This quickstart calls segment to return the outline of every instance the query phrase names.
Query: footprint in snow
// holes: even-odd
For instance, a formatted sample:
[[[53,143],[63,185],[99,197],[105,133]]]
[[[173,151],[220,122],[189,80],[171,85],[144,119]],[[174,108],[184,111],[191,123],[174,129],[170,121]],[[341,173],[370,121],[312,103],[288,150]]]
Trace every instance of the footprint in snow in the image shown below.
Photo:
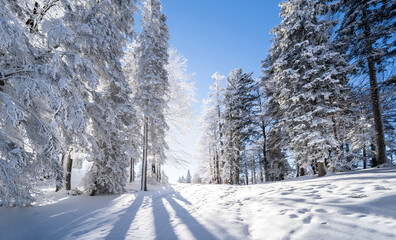
[[[290,195],[292,193],[290,192],[285,192],[281,193],[281,195]]]
[[[368,197],[368,195],[362,194],[352,193],[354,194],[351,194],[347,197],[352,198],[364,198]]]
[[[319,213],[329,213],[324,209],[316,209],[315,211]]]
[[[303,218],[303,223],[306,224],[310,224],[312,219],[312,216],[310,216],[306,217],[304,220]]]
[[[289,217],[292,219],[297,218],[299,217],[295,214],[290,214]]]
[[[304,209],[298,209],[297,212],[301,214],[305,214],[306,212],[310,212],[310,210],[306,208],[302,208]]]
[[[283,209],[279,211],[278,215],[283,215],[290,210],[288,209]]]
[[[375,188],[375,190],[391,190],[391,189],[383,187],[383,186],[376,185]]]

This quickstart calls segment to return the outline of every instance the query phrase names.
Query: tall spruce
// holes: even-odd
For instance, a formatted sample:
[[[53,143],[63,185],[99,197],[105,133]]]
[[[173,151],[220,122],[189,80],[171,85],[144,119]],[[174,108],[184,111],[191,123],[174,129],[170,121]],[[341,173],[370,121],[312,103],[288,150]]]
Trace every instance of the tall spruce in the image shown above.
[[[52,74],[51,60],[53,56],[37,37],[30,32],[25,23],[26,12],[20,6],[18,2],[12,1],[0,1],[0,8],[0,134],[0,206],[26,206],[31,204],[38,192],[34,187],[37,182],[46,178],[55,179],[58,185],[62,184],[63,180],[62,176],[63,172],[60,164],[59,157],[63,150],[55,116],[61,106],[61,102],[58,97],[58,92],[53,86],[58,83],[53,81]]]
[[[223,124],[222,117],[222,106],[221,81],[226,77],[217,72],[212,75],[214,82],[210,87],[210,92],[208,98],[203,101],[201,128],[203,133],[200,142],[201,159],[203,167],[202,171],[205,182],[215,183],[219,184],[223,182],[222,174],[225,163],[223,156],[224,150],[223,145],[223,134],[222,130]]]
[[[134,91],[134,103],[137,104],[141,114],[140,117],[143,123],[143,152],[141,190],[147,192],[147,176],[148,154],[151,156],[151,163],[155,165],[157,163],[162,164],[166,161],[165,151],[168,147],[165,138],[168,127],[164,114],[167,107],[166,97],[169,93],[169,87],[168,74],[165,67],[168,63],[168,45],[169,37],[168,28],[166,24],[166,17],[162,12],[162,3],[158,0],[145,0],[141,9],[142,15],[141,23],[142,27],[142,31],[135,41],[133,48],[136,69],[133,77],[136,83]]]
[[[68,6],[70,24],[74,24],[75,28],[80,30],[81,41],[84,47],[83,56],[91,62],[99,86],[92,93],[92,104],[87,105],[87,111],[91,119],[92,139],[92,152],[91,157],[92,165],[84,179],[85,188],[93,195],[97,193],[120,193],[124,191],[127,180],[127,169],[131,155],[131,146],[133,146],[130,131],[136,127],[136,120],[134,107],[131,102],[128,84],[122,70],[121,61],[127,41],[133,37],[133,14],[135,10],[135,1],[94,1],[74,2]]]
[[[396,30],[395,23],[396,12],[394,10],[396,7],[396,2],[391,0],[374,0],[370,1],[348,0],[340,0],[334,4],[343,16],[342,23],[338,31],[338,40],[342,45],[348,59],[359,67],[361,73],[368,74],[370,82],[371,101],[375,126],[376,145],[377,157],[377,164],[379,165],[387,162],[386,147],[381,102],[377,77],[377,73],[384,70],[389,62],[394,60],[396,52],[395,46],[396,42],[394,35]]]
[[[344,59],[340,53],[334,50],[334,46],[330,42],[328,32],[336,24],[321,16],[325,11],[325,5],[315,0],[304,1],[300,0],[291,0],[281,3],[281,10],[282,22],[271,31],[275,34],[271,51],[271,63],[268,72],[272,74],[276,90],[274,97],[281,109],[282,117],[282,123],[289,135],[289,147],[293,154],[297,164],[305,169],[323,176],[326,172],[326,163],[331,167],[340,165],[339,150],[339,144],[331,131],[333,127],[332,118],[343,115],[343,103],[348,99],[347,74],[353,70]]]
[[[256,100],[256,84],[251,77],[252,73],[242,73],[242,69],[235,69],[227,76],[227,87],[225,88],[223,104],[224,106],[223,120],[224,124],[223,128],[224,158],[225,164],[223,168],[223,177],[227,183],[234,184],[239,184],[242,159],[242,155],[246,149],[247,145],[251,139],[253,128],[254,101]]]

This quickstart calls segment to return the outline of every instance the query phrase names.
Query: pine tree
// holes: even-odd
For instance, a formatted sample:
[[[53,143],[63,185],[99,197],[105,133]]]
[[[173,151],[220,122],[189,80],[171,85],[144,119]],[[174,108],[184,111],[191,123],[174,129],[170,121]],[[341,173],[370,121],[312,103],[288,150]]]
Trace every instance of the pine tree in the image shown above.
[[[191,177],[190,170],[188,170],[186,177],[186,183],[191,183]]]
[[[136,68],[133,78],[135,82],[134,102],[138,105],[140,111],[143,124],[143,134],[144,138],[143,145],[142,177],[141,186],[141,190],[147,191],[147,174],[148,154],[150,153],[153,157],[153,164],[157,163],[163,164],[166,158],[165,152],[168,147],[165,138],[168,128],[164,114],[167,107],[167,103],[165,98],[168,94],[169,88],[168,74],[165,68],[168,63],[168,43],[169,37],[168,28],[166,24],[166,17],[162,12],[162,6],[160,0],[147,0],[143,2],[141,23],[142,25],[142,32],[137,38],[134,44],[133,51]]]
[[[29,19],[25,22],[30,31],[36,38],[40,38],[43,43],[47,48],[47,51],[50,56],[48,62],[51,66],[52,73],[50,77],[52,84],[52,89],[56,90],[60,104],[55,117],[57,123],[61,141],[63,147],[62,160],[62,166],[66,166],[66,189],[70,191],[71,183],[71,173],[73,162],[70,154],[81,152],[90,154],[90,142],[91,136],[87,128],[89,120],[86,107],[90,104],[91,91],[95,89],[97,82],[91,62],[83,56],[84,45],[79,34],[79,30],[75,29],[76,22],[69,23],[69,19],[71,12],[69,8],[62,8],[66,5],[60,5],[58,1],[54,0],[47,0],[39,4],[35,2],[33,9],[29,14]],[[77,165],[81,165],[81,159],[76,158]],[[56,191],[60,190],[61,185],[56,185]]]
[[[210,88],[213,91],[210,95],[214,102],[214,111],[212,116],[214,121],[212,126],[214,131],[213,148],[213,154],[214,152],[213,161],[213,181],[218,184],[222,183],[222,176],[221,178],[223,168],[225,163],[223,158],[224,150],[223,148],[224,144],[222,139],[223,135],[222,129],[223,127],[221,106],[222,102],[221,91],[220,84],[221,86],[221,80],[225,78],[225,76],[221,75],[217,72],[212,75],[212,79],[215,81]]]
[[[219,151],[217,144],[217,124],[218,126],[216,108],[212,98],[203,100],[202,110],[201,129],[201,137],[199,143],[201,172],[205,182],[210,183],[218,182],[216,180],[217,172],[214,166],[215,166],[216,155]]]
[[[254,102],[256,98],[256,85],[254,81],[251,77],[252,73],[242,73],[242,69],[236,69],[231,72],[227,78],[227,86],[224,93],[224,99],[223,103],[224,107],[223,119],[224,123],[223,130],[224,154],[225,164],[223,168],[223,178],[227,179],[227,182],[232,184],[234,183],[239,184],[239,178],[241,167],[241,155],[249,141],[251,140],[250,136],[253,135],[253,118]]]
[[[131,147],[134,139],[130,139],[130,131],[136,127],[135,112],[129,97],[130,90],[122,70],[120,61],[124,54],[123,49],[126,45],[128,38],[132,38],[133,14],[135,10],[134,1],[104,1],[99,3],[95,1],[86,1],[85,3],[73,2],[66,5],[68,12],[65,19],[75,31],[80,30],[80,38],[75,39],[83,46],[81,55],[92,63],[91,66],[97,80],[97,89],[91,93],[93,102],[87,105],[87,112],[91,120],[92,136],[91,140],[92,152],[91,156],[92,166],[84,178],[85,188],[93,194],[98,193],[119,193],[124,191],[127,175],[126,168],[132,155]]]
[[[333,127],[332,118],[343,115],[343,104],[348,98],[347,76],[353,69],[343,58],[341,54],[334,50],[334,46],[330,42],[328,32],[335,23],[320,17],[324,10],[325,6],[317,1],[290,0],[281,4],[281,15],[284,21],[272,30],[275,36],[271,50],[270,67],[268,71],[274,80],[275,88],[274,99],[279,104],[283,118],[282,123],[289,135],[289,147],[293,154],[297,164],[313,172],[318,172],[320,177],[326,173],[325,162],[332,166],[340,159],[338,154],[339,144],[331,131]]]
[[[357,1],[358,0],[341,0],[335,5],[339,11],[343,13],[343,20],[337,35],[339,41],[348,57],[347,59],[355,63],[359,68],[361,73],[367,73],[370,80],[370,84],[371,100],[375,125],[376,144],[377,154],[377,164],[379,165],[387,162],[385,137],[384,134],[384,126],[381,106],[381,102],[377,77],[377,73],[385,69],[388,62],[393,61],[396,51],[394,47],[396,43],[394,36],[395,30],[395,14],[396,2],[389,0]]]
[[[62,153],[62,147],[60,137],[57,130],[57,124],[54,118],[61,104],[58,98],[58,92],[53,89],[52,74],[50,62],[52,56],[40,42],[33,41],[35,36],[29,32],[24,22],[26,14],[16,1],[0,1],[0,8],[0,133],[0,205],[11,206],[23,206],[30,205],[38,191],[33,186],[44,177],[57,180],[57,184],[61,185],[63,181],[62,177],[63,173],[58,156]]]

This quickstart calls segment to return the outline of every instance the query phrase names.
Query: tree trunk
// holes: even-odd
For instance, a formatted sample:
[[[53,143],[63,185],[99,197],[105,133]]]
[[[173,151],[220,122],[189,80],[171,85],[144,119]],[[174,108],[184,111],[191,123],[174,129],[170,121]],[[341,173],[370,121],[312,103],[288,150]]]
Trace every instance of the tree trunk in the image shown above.
[[[212,182],[215,183],[217,182],[216,165],[216,157],[214,154],[213,159],[213,167],[212,178]]]
[[[246,185],[249,185],[249,183],[248,170],[247,161],[244,161],[245,165],[244,163],[245,167],[245,177]]]
[[[371,144],[372,155],[371,166],[372,167],[374,167],[378,165],[377,159],[377,155],[375,153],[377,148],[376,147],[374,144]]]
[[[141,186],[141,190],[143,191],[147,191],[147,165],[148,141],[148,120],[147,116],[145,116],[144,121],[144,136],[143,155],[142,167]]]
[[[235,168],[235,181],[237,185],[239,185],[240,179],[240,165],[241,165],[240,161],[240,157],[239,153],[241,152],[238,152],[237,161],[237,166]]]
[[[374,166],[387,163],[386,148],[384,133],[384,129],[381,108],[380,103],[378,86],[376,72],[375,63],[372,54],[374,54],[372,47],[372,43],[370,39],[371,34],[369,26],[366,24],[364,27],[364,32],[366,39],[367,60],[369,73],[370,83],[371,100],[372,104],[375,127],[377,154],[377,164]],[[367,16],[367,9],[363,9],[363,17]]]
[[[216,158],[215,162],[216,176],[216,183],[219,184],[220,184],[220,178],[219,163],[219,154],[217,148],[216,151]]]
[[[210,169],[211,183],[215,182],[214,181],[214,169],[212,165],[213,165],[212,160],[212,158],[210,148],[209,149],[209,158],[210,156],[209,163],[209,169],[210,167],[209,171]]]
[[[296,178],[300,176],[300,168],[298,164],[296,164]]]
[[[229,184],[233,184],[233,177],[232,168],[230,168],[230,172],[229,175],[230,173],[229,178]]]
[[[71,157],[71,152],[74,150],[71,148],[68,153],[67,157],[66,168],[66,190],[71,190],[71,177],[72,169],[73,159]]]
[[[224,153],[223,146],[223,140],[222,125],[220,120],[221,118],[221,111],[219,101],[220,103],[219,92],[217,89],[217,112],[219,133],[220,151],[219,153],[218,151],[218,163],[216,163],[220,165],[221,169],[223,169],[225,163],[223,162],[220,164],[219,162]],[[221,178],[221,172],[219,166],[217,167],[218,171],[218,182],[219,184],[223,182]],[[216,150],[217,152],[217,148],[216,146]]]
[[[90,193],[90,196],[94,196],[96,192],[96,189],[92,189]],[[97,182],[95,180],[94,184],[96,188],[97,185]]]
[[[157,167],[155,168],[156,170],[155,169],[157,176],[157,181],[159,184],[160,180],[160,166],[162,166],[158,163],[157,162]]]
[[[162,182],[162,171],[160,166],[159,171],[159,182]]]
[[[130,169],[130,179],[129,181],[130,183],[135,181],[135,177],[134,164],[134,159],[132,158],[129,160],[131,161],[130,166],[131,164]]]
[[[364,143],[363,148],[363,168],[366,169],[367,167],[367,155],[366,150],[366,146]]]
[[[320,177],[326,175],[325,167],[323,162],[319,162],[317,163],[318,171],[318,177]]]
[[[259,160],[260,177],[260,182],[263,183],[264,181],[264,177],[263,166],[263,164],[264,166],[263,161],[261,157],[261,154],[258,154]]]
[[[305,171],[303,167],[300,167],[300,171],[299,172],[300,174],[298,175],[303,176],[305,175]]]
[[[264,120],[261,121],[263,121],[262,124],[263,142],[263,150],[262,148],[263,154],[263,162],[264,168],[265,182],[268,182],[269,180],[269,175],[268,162],[267,155],[266,144],[267,146],[266,139],[267,141],[265,126]]]
[[[57,192],[61,190],[63,186],[62,187],[61,179],[57,178],[56,181],[57,179],[56,183],[56,187],[55,192]],[[62,168],[64,168],[65,158],[66,158],[66,154],[63,154],[61,160],[61,164]]]
[[[252,166],[251,164],[251,172],[252,174],[251,179],[251,183],[254,184],[255,182],[255,164],[254,155],[251,162]]]

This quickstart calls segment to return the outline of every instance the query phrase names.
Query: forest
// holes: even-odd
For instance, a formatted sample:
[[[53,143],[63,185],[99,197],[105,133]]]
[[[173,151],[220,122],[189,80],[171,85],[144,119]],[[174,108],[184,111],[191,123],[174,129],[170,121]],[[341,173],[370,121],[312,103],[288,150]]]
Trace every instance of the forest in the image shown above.
[[[197,181],[205,183],[250,184],[283,180],[306,175],[314,175],[323,176],[330,172],[340,172],[392,165],[396,161],[395,140],[396,115],[395,34],[396,25],[394,1],[321,1],[285,1],[281,3],[280,15],[282,22],[272,29],[272,44],[268,55],[262,62],[262,76],[258,79],[253,79],[251,74],[238,67],[226,76],[216,73],[212,76],[214,81],[208,98],[204,101],[202,126],[200,175]]]
[[[92,165],[84,179],[84,189],[91,194],[100,193],[122,193],[128,180],[135,181],[135,163],[142,162],[141,176],[146,175],[148,163],[158,182],[161,178],[161,166],[166,160],[167,145],[166,134],[176,134],[178,124],[188,121],[189,103],[193,97],[193,87],[186,82],[189,78],[183,58],[175,49],[168,50],[169,33],[159,0],[144,1],[140,8],[135,1],[87,1],[83,4],[57,0],[49,0],[41,2],[2,1],[1,68],[1,173],[1,205],[22,205],[31,203],[36,190],[34,185],[43,179],[55,179],[57,188],[70,189],[71,166],[88,160]],[[209,96],[204,102],[202,122],[199,171],[197,181],[208,183],[244,184],[283,180],[295,176],[312,175],[378,166],[391,163],[395,160],[396,95],[395,90],[395,17],[393,1],[372,1],[365,3],[358,1],[286,1],[281,4],[281,23],[272,30],[272,46],[267,57],[262,62],[262,78],[256,79],[238,67],[226,77],[215,72]],[[135,37],[133,16],[141,9],[141,33]],[[142,190],[147,189],[146,177],[142,177]],[[175,130],[168,131],[171,124]]]
[[[0,239],[300,239],[381,239],[394,239],[396,226],[396,170],[396,2],[392,0],[283,0],[279,5],[279,23],[271,29],[271,44],[267,53],[263,52],[259,77],[237,66],[228,74],[216,72],[206,77],[211,83],[207,97],[201,102],[197,101],[194,74],[188,69],[187,60],[171,43],[171,33],[162,0],[0,0],[0,216]],[[164,168],[167,164],[175,168],[181,167],[187,175],[179,177],[178,183],[171,184]],[[187,146],[195,128],[199,128],[198,146]],[[194,112],[193,105],[198,102],[202,109],[200,117]],[[187,150],[195,147],[196,155],[188,155]],[[202,46],[194,46],[195,50],[203,51]],[[210,3],[201,2],[209,9]]]
[[[186,71],[186,60],[173,48],[168,47],[169,34],[165,15],[161,11],[161,2],[157,0],[144,1],[140,4],[134,1],[66,1],[62,0],[26,1],[2,0],[0,20],[1,31],[0,38],[0,119],[0,206],[29,206],[40,193],[38,186],[44,181],[55,181],[56,191],[63,189],[71,190],[72,167],[81,167],[86,162],[90,164],[83,180],[83,190],[91,195],[100,194],[119,194],[124,192],[126,184],[135,180],[135,173],[140,172],[143,190],[147,190],[147,180],[151,183],[161,182],[162,176],[161,166],[167,158],[176,162],[183,161],[170,151],[166,139],[173,133],[183,131],[176,127],[187,120],[193,93],[193,86]],[[141,18],[141,32],[138,36],[134,31],[134,17],[138,12]],[[133,169],[139,161],[142,169]]]

